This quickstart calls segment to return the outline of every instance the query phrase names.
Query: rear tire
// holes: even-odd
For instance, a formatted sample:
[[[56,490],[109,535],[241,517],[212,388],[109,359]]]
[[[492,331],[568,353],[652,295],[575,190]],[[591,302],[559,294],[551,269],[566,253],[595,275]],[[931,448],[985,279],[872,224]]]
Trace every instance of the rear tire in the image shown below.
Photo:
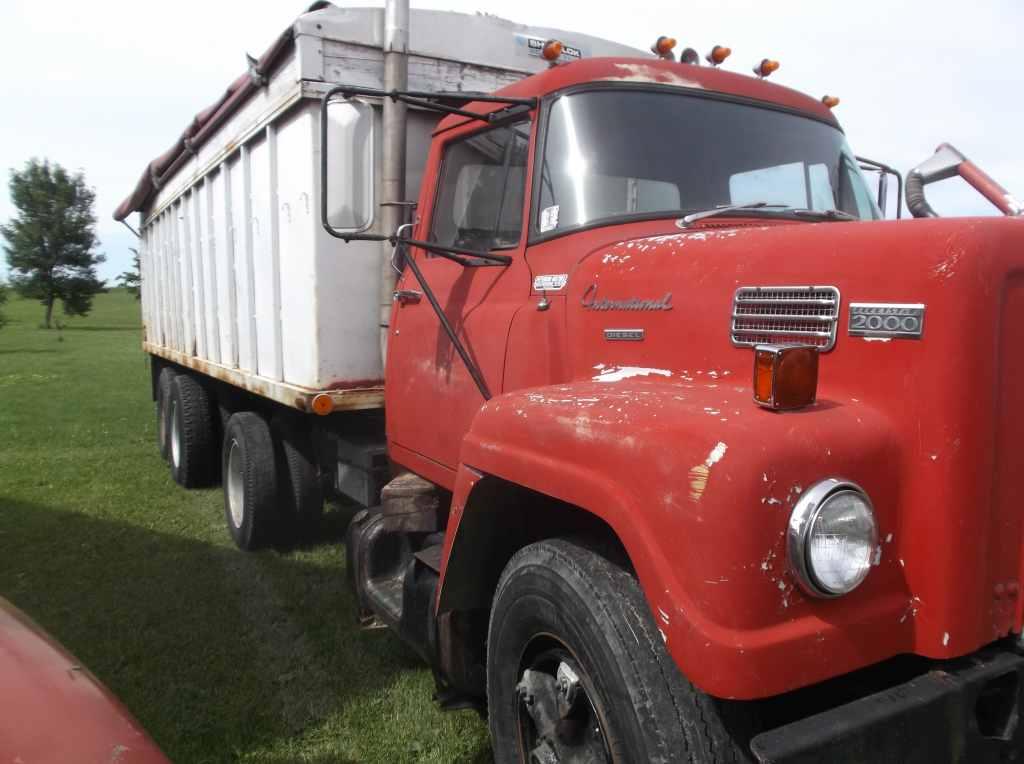
[[[195,488],[205,486],[214,482],[218,471],[217,430],[209,394],[201,384],[189,374],[177,374],[173,379],[168,409],[169,433],[169,460],[173,479],[183,488]]]
[[[164,367],[160,372],[158,377],[156,406],[157,430],[157,438],[160,455],[165,461],[169,461],[170,439],[169,441],[170,423],[168,412],[171,394],[171,386],[178,372],[171,367]]]
[[[569,761],[737,763],[750,761],[741,744],[727,731],[718,703],[688,682],[669,657],[635,578],[627,571],[576,542],[554,539],[529,545],[514,555],[501,576],[492,608],[487,649],[487,687],[491,733],[496,764],[552,759]]]
[[[318,531],[323,512],[323,496],[318,463],[316,459],[309,430],[293,417],[279,413],[271,419],[271,430],[277,458],[281,516],[288,519],[295,530],[299,541],[311,540]]]
[[[222,452],[225,515],[229,531],[236,545],[244,551],[254,550],[270,544],[278,528],[278,487],[273,440],[269,426],[263,417],[253,412],[240,412],[231,416],[227,425]]]

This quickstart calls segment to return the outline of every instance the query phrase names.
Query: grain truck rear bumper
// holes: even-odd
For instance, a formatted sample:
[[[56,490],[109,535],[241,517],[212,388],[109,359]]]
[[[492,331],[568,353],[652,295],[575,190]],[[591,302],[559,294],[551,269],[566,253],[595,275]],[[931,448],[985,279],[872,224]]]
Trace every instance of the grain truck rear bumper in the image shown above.
[[[885,763],[890,762],[999,762],[1013,760],[1024,752],[1024,657],[1008,647],[988,648],[965,658],[936,665],[931,671],[904,683],[756,736],[750,744],[757,761],[784,764],[859,762]]]

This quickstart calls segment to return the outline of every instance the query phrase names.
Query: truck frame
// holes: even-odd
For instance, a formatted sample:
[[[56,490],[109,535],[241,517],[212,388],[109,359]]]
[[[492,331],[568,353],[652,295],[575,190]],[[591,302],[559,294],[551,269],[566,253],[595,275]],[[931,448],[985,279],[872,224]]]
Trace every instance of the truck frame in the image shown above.
[[[361,505],[346,534],[346,564],[364,625],[391,627],[432,666],[443,707],[477,709],[488,716],[496,761],[1001,761],[1022,751],[1024,511],[1015,477],[1024,464],[1014,442],[1024,428],[1024,255],[1021,204],[961,154],[946,144],[907,177],[909,220],[883,221],[889,167],[854,156],[826,98],[818,100],[765,80],[778,67],[763,59],[753,77],[722,71],[720,46],[699,67],[696,54],[660,37],[648,54],[584,35],[512,25],[494,18],[416,11],[393,1],[383,11],[314,4],[148,171],[114,217],[142,213],[142,309],[161,449],[184,488],[223,481],[228,530],[243,550],[315,535],[325,496],[342,496]],[[1005,215],[998,219],[939,219],[924,195],[928,182],[962,175]],[[863,169],[881,171],[878,193],[869,190]]]

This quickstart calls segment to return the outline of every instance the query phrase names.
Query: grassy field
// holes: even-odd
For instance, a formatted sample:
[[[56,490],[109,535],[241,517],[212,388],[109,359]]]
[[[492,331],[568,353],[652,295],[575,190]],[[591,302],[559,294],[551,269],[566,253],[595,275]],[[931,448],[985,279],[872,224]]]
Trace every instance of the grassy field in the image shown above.
[[[68,320],[62,332],[38,329],[44,311],[38,304],[12,299],[4,309],[11,323],[0,330],[0,593],[30,614],[92,669],[128,706],[172,759],[179,762],[487,762],[490,756],[485,724],[472,712],[441,713],[431,701],[433,685],[429,672],[389,632],[357,630],[353,601],[345,585],[341,537],[350,512],[338,506],[328,512],[325,540],[309,550],[244,554],[234,549],[225,527],[220,489],[187,492],[174,485],[157,451],[147,361],[140,348],[138,304],[128,293],[117,290],[99,297],[89,318]]]

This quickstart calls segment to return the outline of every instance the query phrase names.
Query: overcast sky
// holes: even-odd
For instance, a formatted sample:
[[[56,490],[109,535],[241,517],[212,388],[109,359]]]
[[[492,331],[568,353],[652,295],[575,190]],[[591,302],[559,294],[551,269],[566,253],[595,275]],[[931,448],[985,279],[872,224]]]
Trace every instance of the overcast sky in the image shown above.
[[[1017,0],[864,0],[854,3],[801,0],[633,0],[624,4],[586,0],[412,0],[413,7],[492,13],[521,23],[575,30],[645,48],[661,33],[705,53],[714,44],[729,45],[734,51],[725,68],[745,72],[764,56],[780,59],[781,67],[772,80],[814,95],[835,94],[843,100],[836,112],[855,151],[905,171],[927,157],[942,140],[953,143],[1012,192],[1024,197],[1024,158],[1016,148],[1024,118],[1020,37],[1024,29],[1024,4]],[[235,0],[156,2],[144,0],[3,0],[0,22],[0,164],[5,173],[36,155],[82,171],[96,191],[101,249],[109,258],[99,272],[110,280],[129,266],[134,237],[110,217],[114,208],[132,189],[147,162],[170,146],[194,114],[211,103],[244,68],[244,52],[258,55],[307,6],[308,2]],[[930,201],[944,215],[989,214],[991,207],[958,179],[933,186]],[[0,194],[0,222],[13,215],[5,177]]]

